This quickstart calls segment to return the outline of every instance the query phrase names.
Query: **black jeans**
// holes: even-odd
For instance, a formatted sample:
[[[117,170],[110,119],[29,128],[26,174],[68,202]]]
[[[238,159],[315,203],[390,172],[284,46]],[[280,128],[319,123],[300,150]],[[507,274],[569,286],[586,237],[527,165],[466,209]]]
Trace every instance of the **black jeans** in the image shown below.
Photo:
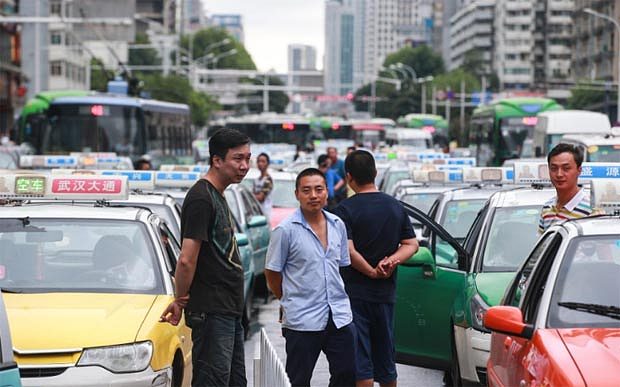
[[[313,371],[321,351],[325,352],[329,365],[330,379],[329,386],[355,386],[356,379],[355,370],[355,353],[354,349],[355,325],[351,323],[339,329],[335,327],[330,315],[327,327],[322,331],[299,331],[283,328],[283,334],[286,340],[286,371],[292,386],[310,386]]]
[[[247,383],[245,371],[244,344],[244,333],[240,317],[226,315],[186,312],[186,323],[192,330],[192,337],[193,345],[192,354],[193,374],[191,383],[193,387],[218,386],[245,387]]]

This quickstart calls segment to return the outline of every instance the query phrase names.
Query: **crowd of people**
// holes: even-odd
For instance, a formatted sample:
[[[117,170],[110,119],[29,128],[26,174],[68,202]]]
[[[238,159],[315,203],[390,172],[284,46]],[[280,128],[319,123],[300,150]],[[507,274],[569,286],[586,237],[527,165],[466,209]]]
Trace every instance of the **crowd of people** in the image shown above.
[[[372,386],[375,381],[382,386],[395,386],[397,380],[394,337],[395,269],[415,253],[419,246],[409,218],[400,202],[375,187],[376,168],[373,156],[367,151],[350,149],[345,160],[339,159],[335,147],[317,159],[318,168],[307,168],[298,174],[295,183],[295,194],[300,207],[273,230],[267,254],[265,276],[270,289],[281,304],[283,335],[286,341],[286,371],[293,386],[308,386],[320,352],[324,352],[329,363],[330,386]],[[245,386],[247,382],[245,374],[242,316],[243,302],[243,272],[235,239],[231,213],[222,194],[228,185],[241,182],[249,168],[251,154],[248,137],[234,129],[221,129],[209,139],[210,171],[188,191],[182,210],[182,247],[175,274],[176,299],[163,312],[161,320],[177,325],[184,311],[186,324],[192,329],[193,353],[193,386]],[[561,144],[549,153],[548,162],[551,180],[558,195],[544,207],[540,219],[541,232],[552,223],[566,218],[585,216],[596,213],[577,184],[583,158],[578,148]],[[273,181],[268,172],[269,156],[263,153],[257,156],[257,166],[261,173],[255,182],[253,193],[268,214]]]

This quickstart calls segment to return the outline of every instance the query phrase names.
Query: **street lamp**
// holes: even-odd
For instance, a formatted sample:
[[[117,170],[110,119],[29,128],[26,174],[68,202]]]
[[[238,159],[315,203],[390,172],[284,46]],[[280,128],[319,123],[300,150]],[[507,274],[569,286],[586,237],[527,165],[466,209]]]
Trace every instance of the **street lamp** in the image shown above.
[[[620,23],[614,18],[604,14],[600,13],[589,8],[586,8],[582,11],[593,16],[601,18],[613,23],[617,30],[619,39],[618,40],[618,49],[617,53],[618,57],[618,73],[617,75],[618,79],[617,102],[617,112],[616,121],[620,121]]]
[[[222,58],[230,56],[237,54],[237,49],[234,48],[230,50],[217,55],[213,57],[214,58],[210,61],[214,63],[213,64],[212,68],[215,69],[217,65],[217,62]]]
[[[417,78],[417,83],[421,83],[421,113],[424,114],[426,113],[426,89],[425,85],[427,82],[431,82],[434,78],[433,76],[429,76],[425,77]]]
[[[416,80],[417,79],[417,75],[415,70],[410,66],[406,64],[399,62],[395,64],[397,68],[402,68],[410,73],[412,81],[412,82]]]
[[[209,51],[213,50],[215,48],[225,45],[231,42],[232,41],[228,38],[224,38],[223,40],[208,45],[204,50],[207,54],[203,56],[196,59],[194,60],[197,62],[201,61],[206,58],[208,57],[213,58],[214,54]]]

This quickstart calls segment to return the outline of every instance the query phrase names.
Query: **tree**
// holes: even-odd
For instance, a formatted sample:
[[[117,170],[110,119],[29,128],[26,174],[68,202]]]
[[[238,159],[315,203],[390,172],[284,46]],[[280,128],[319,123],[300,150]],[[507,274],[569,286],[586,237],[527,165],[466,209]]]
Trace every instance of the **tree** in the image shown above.
[[[387,56],[384,62],[383,66],[387,68],[391,65],[397,65],[401,63],[414,69],[417,77],[423,77],[440,74],[444,72],[444,66],[443,59],[430,48],[426,45],[422,45],[414,48],[409,46],[403,48]]]
[[[571,109],[576,109],[593,110],[605,112],[609,115],[611,112],[605,111],[610,109],[608,105],[616,101],[616,93],[614,92],[583,83],[578,83],[575,87],[571,89],[571,95],[567,101],[567,107]]]
[[[107,85],[108,81],[114,79],[114,72],[110,70],[106,70],[102,61],[96,57],[92,57],[90,63],[90,69],[91,73],[90,84],[90,89],[93,90],[103,92],[107,91]]]
[[[128,64],[131,66],[154,65],[160,65],[162,62],[161,58],[158,56],[158,52],[153,48],[138,48],[134,49],[130,49],[128,57]],[[141,33],[137,33],[135,37],[135,44],[149,44],[150,42],[147,35]]]
[[[189,51],[190,39],[192,39],[192,57],[195,61],[200,58],[205,58],[201,63],[207,63],[212,68],[230,68],[246,70],[255,70],[256,67],[250,55],[246,50],[244,46],[225,30],[217,27],[210,27],[212,28],[201,29],[191,36],[187,35],[183,36],[181,42],[181,46]],[[237,51],[234,55],[224,56],[215,63],[206,61],[212,59],[223,53],[228,52],[233,49]],[[229,42],[225,44],[219,44],[227,39]]]
[[[487,64],[483,57],[483,52],[479,49],[471,49],[464,54],[463,63],[458,67],[466,72],[473,74],[480,79],[486,76],[487,82],[487,88],[493,91],[499,91],[499,78],[496,73],[487,68]]]
[[[239,93],[239,97],[243,99],[244,98],[251,101],[243,106],[243,109],[251,113],[258,113],[263,111],[263,91],[248,91]],[[285,110],[289,102],[289,98],[284,92],[278,91],[268,91],[269,103],[268,109],[272,112],[283,113]],[[253,78],[245,78],[241,79],[241,83],[250,83],[254,85],[260,86],[264,85],[264,77],[255,77]],[[283,86],[284,84],[278,77],[268,76],[268,85]]]

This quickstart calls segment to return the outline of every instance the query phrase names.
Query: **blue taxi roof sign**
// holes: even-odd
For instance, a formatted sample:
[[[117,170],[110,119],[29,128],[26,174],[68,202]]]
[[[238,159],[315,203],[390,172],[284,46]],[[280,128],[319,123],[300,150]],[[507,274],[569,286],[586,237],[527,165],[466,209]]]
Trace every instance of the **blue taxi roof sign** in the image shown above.
[[[201,178],[201,173],[193,172],[169,171],[159,171],[155,173],[155,183],[156,187],[161,188],[188,188],[192,186],[197,180]]]
[[[139,170],[100,170],[96,171],[99,175],[106,176],[126,176],[127,178],[129,189],[151,190],[155,189],[155,171]]]
[[[166,164],[162,164],[159,170],[168,172],[173,171],[195,172],[200,173],[206,173],[209,169],[209,165],[204,165],[200,164],[190,165]]]
[[[579,183],[587,183],[594,180],[603,179],[616,179],[620,180],[620,163],[587,162],[583,162],[582,165],[582,171],[579,177]]]
[[[53,168],[74,168],[78,166],[78,158],[73,156],[51,155],[21,155],[19,161],[20,168],[46,169]]]

